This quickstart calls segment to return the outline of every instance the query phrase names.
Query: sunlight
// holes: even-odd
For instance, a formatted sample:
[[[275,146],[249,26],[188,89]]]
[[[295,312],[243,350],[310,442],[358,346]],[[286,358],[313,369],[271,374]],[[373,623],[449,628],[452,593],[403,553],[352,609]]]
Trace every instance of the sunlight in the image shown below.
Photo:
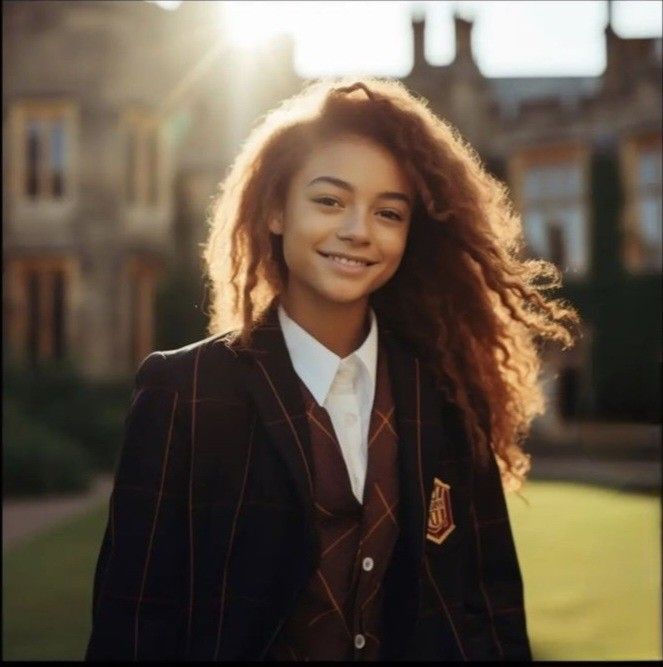
[[[285,2],[248,1],[244,2],[224,2],[223,19],[225,32],[231,45],[246,49],[259,48],[279,33],[289,34],[296,42],[295,67],[300,76],[309,77],[347,73],[369,72],[386,75],[395,74],[405,75],[411,66],[410,37],[407,33],[400,38],[409,21],[407,3],[378,1],[366,3],[350,2],[312,2],[290,1]]]
[[[279,33],[286,33],[293,34],[292,21],[288,21],[288,16],[293,14],[292,2],[273,2],[248,1],[244,2],[224,2],[223,14],[224,30],[229,42],[232,46],[248,50],[257,48],[264,44]]]
[[[220,39],[246,56],[269,50],[272,39],[280,34],[288,35],[294,42],[294,70],[302,78],[357,74],[402,77],[409,75],[413,62],[412,13],[427,14],[425,53],[431,65],[448,65],[455,56],[454,11],[475,20],[472,42],[475,59],[484,76],[598,76],[605,66],[605,44],[603,32],[607,15],[607,3],[596,0],[569,2],[542,0],[532,3],[508,1],[460,0],[453,2],[416,2],[412,0],[334,1],[319,2],[298,0],[279,1],[259,0],[205,2],[210,8],[210,22],[218,22]],[[613,26],[618,35],[626,36],[659,36],[661,31],[660,1],[620,0],[613,3]],[[186,4],[178,0],[147,0],[164,9],[187,9]]]
[[[162,9],[170,11],[175,11],[182,4],[182,0],[149,0],[147,1],[158,6]]]

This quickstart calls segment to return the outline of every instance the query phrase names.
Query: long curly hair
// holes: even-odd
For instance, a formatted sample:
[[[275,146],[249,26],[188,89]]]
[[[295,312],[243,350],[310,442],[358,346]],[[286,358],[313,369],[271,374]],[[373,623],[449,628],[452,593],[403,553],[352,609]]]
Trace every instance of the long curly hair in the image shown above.
[[[322,140],[341,135],[363,135],[388,149],[411,180],[417,193],[406,248],[398,271],[369,298],[380,320],[411,344],[418,355],[433,370],[438,388],[458,407],[471,442],[473,457],[485,464],[491,451],[495,455],[506,490],[519,490],[530,468],[530,458],[522,449],[533,418],[545,410],[540,380],[542,345],[549,340],[572,346],[577,313],[571,306],[544,293],[561,285],[559,272],[552,263],[524,258],[521,220],[512,207],[506,186],[488,173],[474,150],[451,125],[432,113],[424,99],[417,98],[398,81],[371,78],[316,81],[265,115],[255,126],[221,184],[210,213],[210,230],[203,254],[210,291],[209,332],[247,343],[271,301],[286,285],[287,273],[279,237],[268,230],[267,220],[283,211],[288,183],[313,148]]]

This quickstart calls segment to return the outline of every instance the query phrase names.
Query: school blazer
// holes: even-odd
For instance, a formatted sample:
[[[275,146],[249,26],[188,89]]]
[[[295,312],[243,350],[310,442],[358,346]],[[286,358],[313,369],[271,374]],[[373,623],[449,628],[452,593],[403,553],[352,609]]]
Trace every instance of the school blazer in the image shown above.
[[[317,567],[320,551],[315,528],[310,439],[301,391],[278,322],[273,302],[248,349],[214,336],[174,351],[154,352],[141,364],[125,425],[125,437],[117,465],[106,527],[94,577],[92,630],[86,660],[262,660]],[[380,340],[387,354],[399,439],[399,534],[385,578],[381,658],[391,660],[530,660],[521,577],[497,466],[492,457],[485,471],[472,463],[471,450],[457,410],[435,389],[430,371],[395,334],[380,327]],[[449,491],[451,528],[440,543],[427,539],[431,493],[442,484]]]

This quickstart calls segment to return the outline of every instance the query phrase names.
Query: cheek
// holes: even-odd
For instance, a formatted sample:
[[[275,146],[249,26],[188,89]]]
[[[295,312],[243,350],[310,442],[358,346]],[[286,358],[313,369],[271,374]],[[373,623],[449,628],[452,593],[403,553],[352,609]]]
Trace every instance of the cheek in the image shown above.
[[[311,261],[311,253],[317,241],[316,231],[317,227],[309,212],[293,207],[288,213],[284,223],[283,238],[283,248],[284,258],[288,267],[292,269]]]
[[[301,250],[310,252],[313,247],[322,242],[332,233],[336,223],[334,218],[314,209],[304,202],[292,206],[287,212],[284,224],[284,242],[292,246],[294,251],[299,252]],[[295,249],[295,245],[300,246]]]
[[[297,235],[297,230],[289,227],[284,230],[283,239],[283,254],[285,262],[289,270],[293,270],[297,271],[297,267],[301,262],[301,242]]]
[[[406,249],[408,228],[404,229],[393,230],[395,232],[385,239],[383,246],[383,252],[392,262],[399,263]]]

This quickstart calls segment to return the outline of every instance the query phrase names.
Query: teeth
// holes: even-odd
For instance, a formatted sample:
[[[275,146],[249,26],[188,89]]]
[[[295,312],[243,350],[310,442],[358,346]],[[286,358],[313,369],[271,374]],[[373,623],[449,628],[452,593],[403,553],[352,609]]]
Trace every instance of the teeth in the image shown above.
[[[342,264],[352,266],[369,266],[366,262],[359,261],[357,260],[353,260],[338,256],[334,255],[329,255],[329,257],[335,261]]]

